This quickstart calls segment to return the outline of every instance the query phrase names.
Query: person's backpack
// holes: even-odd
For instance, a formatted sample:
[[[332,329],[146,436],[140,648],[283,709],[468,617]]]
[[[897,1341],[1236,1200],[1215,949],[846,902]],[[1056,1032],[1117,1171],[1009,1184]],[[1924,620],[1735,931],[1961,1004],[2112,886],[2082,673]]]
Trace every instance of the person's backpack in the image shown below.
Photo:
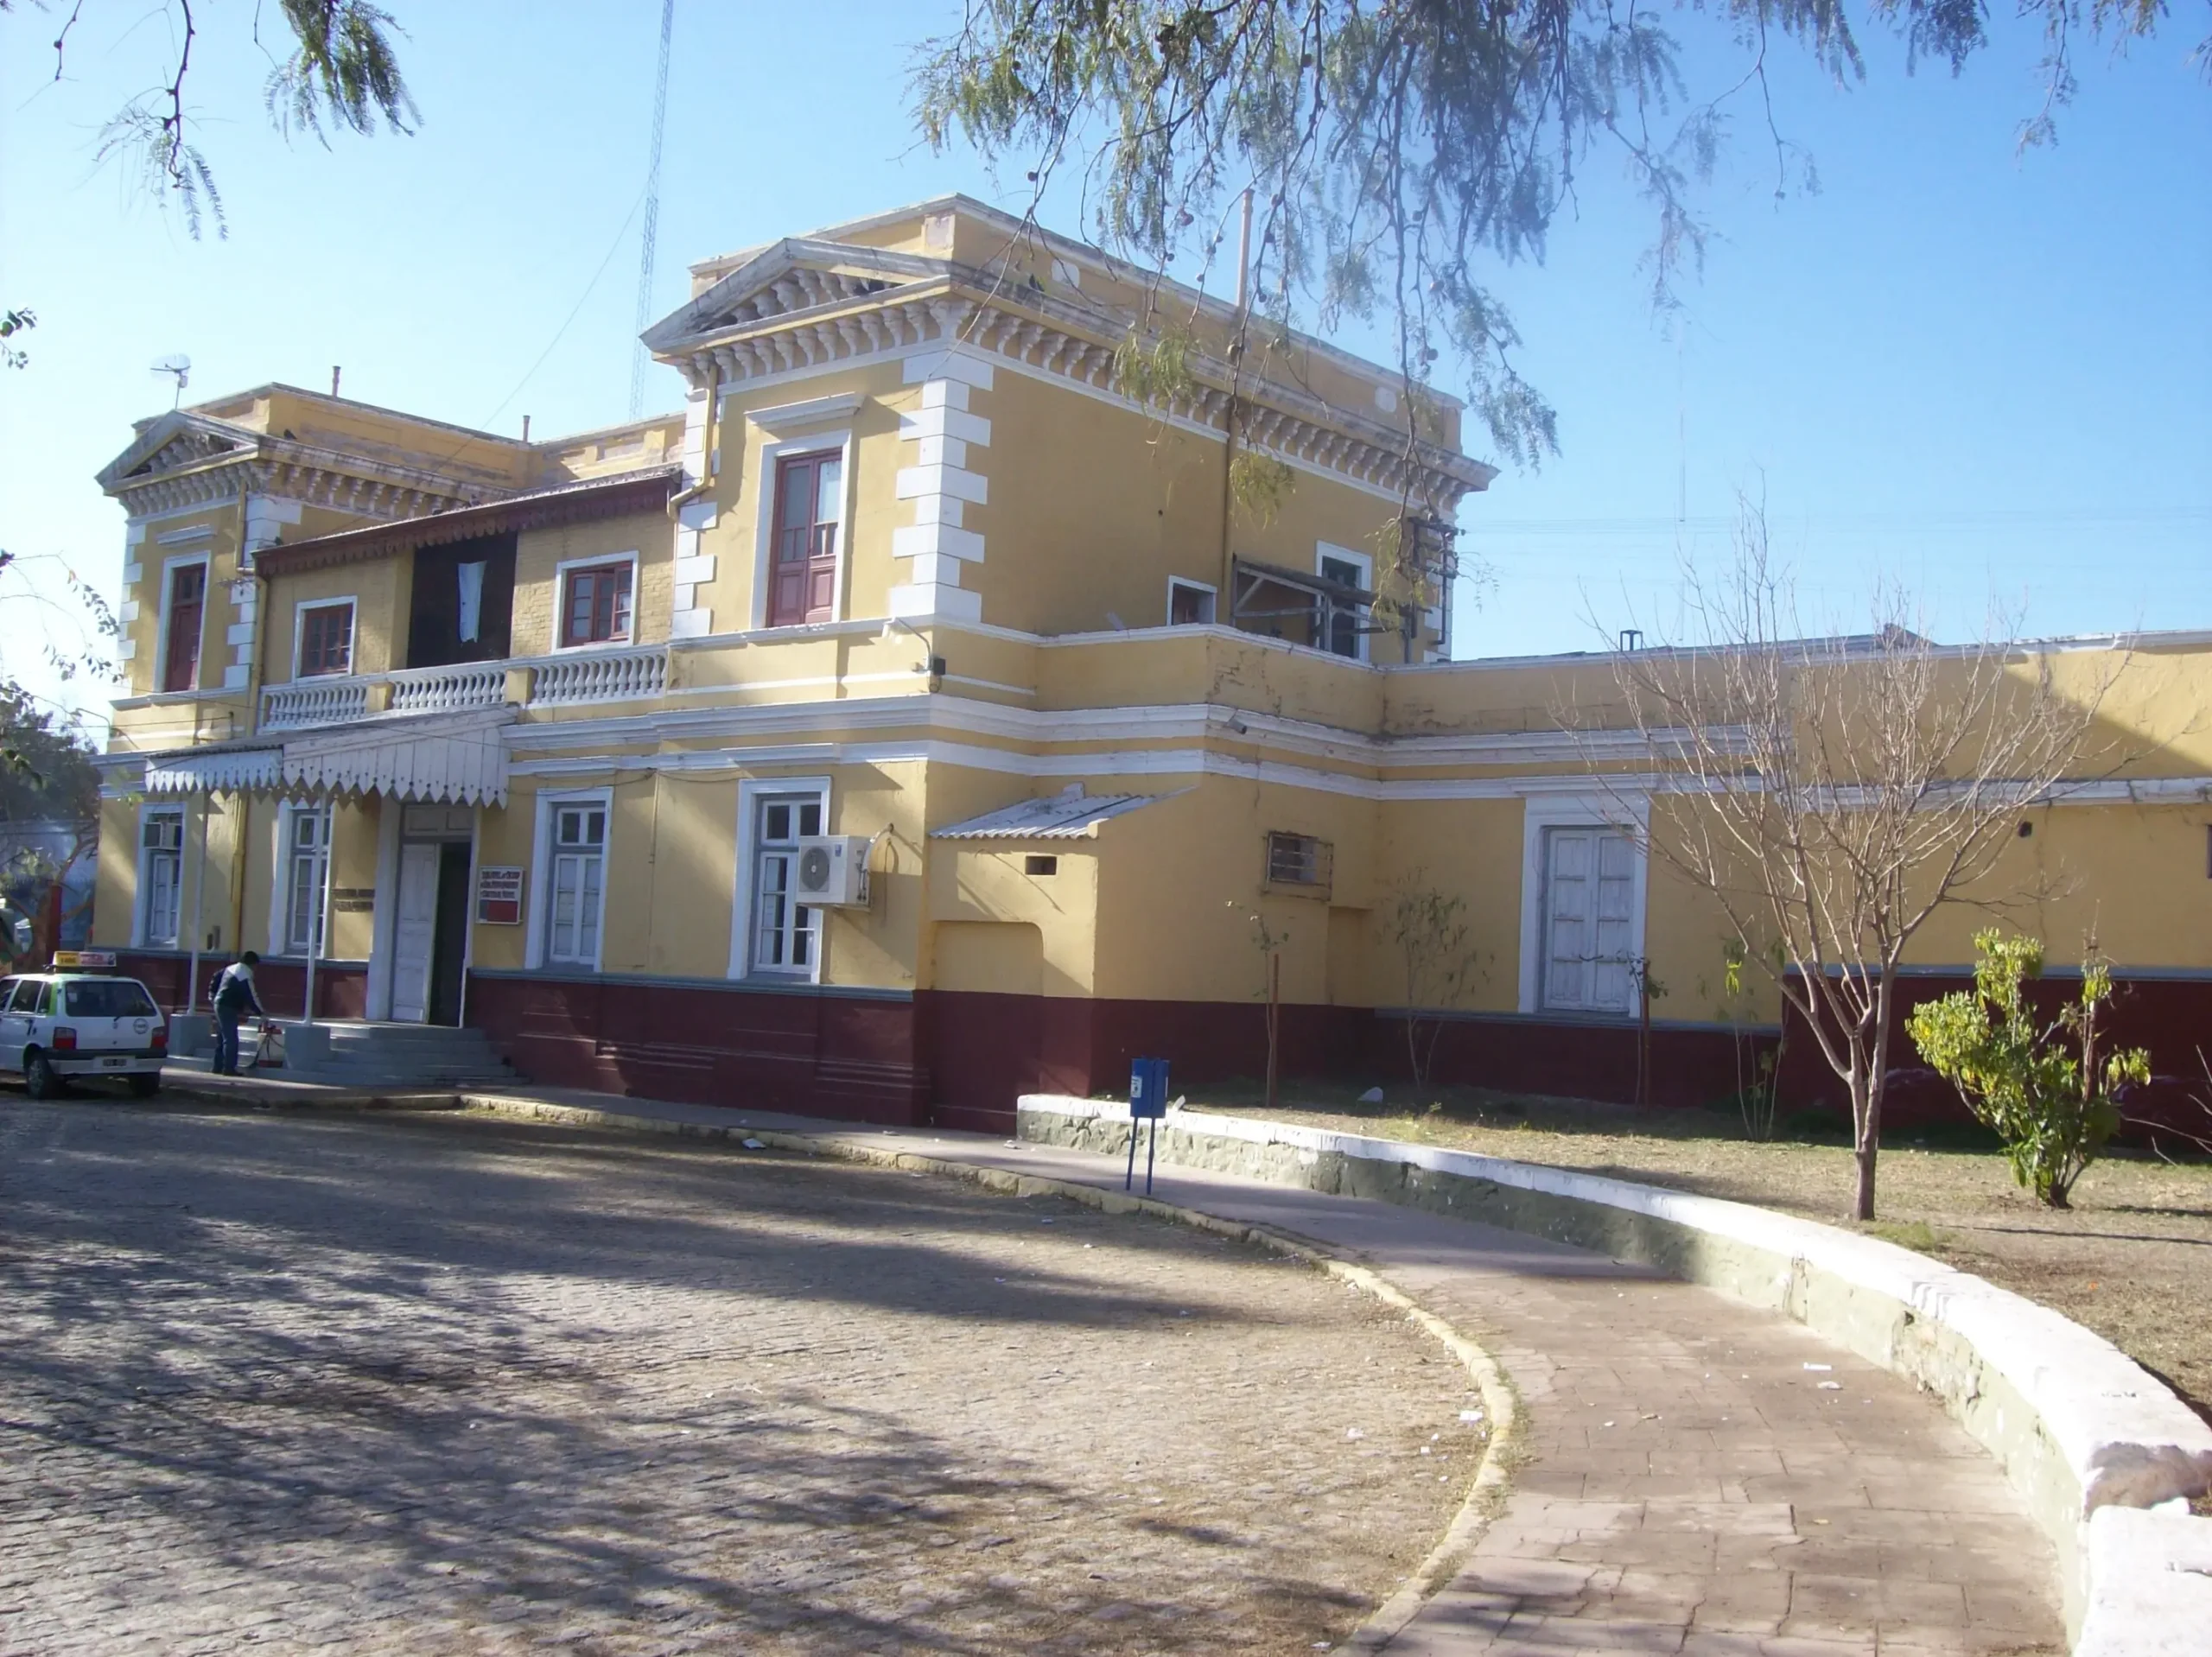
[[[218,968],[209,981],[207,990],[207,998],[211,1010],[214,1005],[222,986],[225,975],[228,970],[227,967]]]

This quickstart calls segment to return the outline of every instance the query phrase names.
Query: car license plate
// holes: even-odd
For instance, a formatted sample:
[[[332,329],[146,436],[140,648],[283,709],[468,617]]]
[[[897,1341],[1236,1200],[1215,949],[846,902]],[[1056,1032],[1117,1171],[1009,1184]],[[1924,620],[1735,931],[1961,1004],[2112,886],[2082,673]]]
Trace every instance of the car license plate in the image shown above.
[[[101,1060],[101,1063],[104,1068],[115,1069],[123,1069],[130,1063],[126,1057],[107,1057]]]

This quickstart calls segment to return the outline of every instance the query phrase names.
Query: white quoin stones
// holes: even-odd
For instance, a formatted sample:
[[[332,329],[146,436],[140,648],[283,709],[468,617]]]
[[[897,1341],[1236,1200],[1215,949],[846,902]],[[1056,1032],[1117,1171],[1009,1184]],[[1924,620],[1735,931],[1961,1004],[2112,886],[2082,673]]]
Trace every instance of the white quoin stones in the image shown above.
[[[988,504],[988,479],[977,467],[976,452],[991,444],[991,422],[972,409],[973,395],[993,388],[993,365],[970,348],[957,346],[907,359],[904,370],[906,383],[920,386],[920,406],[900,416],[900,441],[914,446],[909,460],[896,474],[896,496],[913,504],[913,522],[893,530],[893,558],[908,562],[906,581],[890,590],[889,608],[894,617],[946,616],[973,620],[982,619],[981,594],[963,585],[962,565],[983,562],[985,537],[965,523],[967,508]]]
[[[702,600],[702,588],[715,579],[716,555],[701,551],[702,534],[714,527],[719,513],[710,495],[681,506],[676,528],[671,637],[676,638],[704,637],[712,632],[712,611]],[[683,486],[688,489],[719,469],[719,456],[707,454],[706,430],[711,393],[698,389],[687,398],[681,459]]]

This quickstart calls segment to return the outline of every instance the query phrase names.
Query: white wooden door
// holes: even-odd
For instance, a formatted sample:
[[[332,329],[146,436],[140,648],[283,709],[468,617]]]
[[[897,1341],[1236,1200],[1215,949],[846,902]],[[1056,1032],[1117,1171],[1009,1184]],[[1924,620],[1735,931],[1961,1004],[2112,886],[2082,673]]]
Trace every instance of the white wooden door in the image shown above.
[[[442,848],[438,844],[405,843],[402,844],[394,940],[391,1016],[397,1021],[427,1022],[435,943]]]
[[[1544,964],[1543,1004],[1548,1009],[1630,1012],[1632,998],[1631,946],[1634,862],[1632,848],[1624,835],[1603,829],[1560,829],[1550,830],[1546,886],[1547,955]]]

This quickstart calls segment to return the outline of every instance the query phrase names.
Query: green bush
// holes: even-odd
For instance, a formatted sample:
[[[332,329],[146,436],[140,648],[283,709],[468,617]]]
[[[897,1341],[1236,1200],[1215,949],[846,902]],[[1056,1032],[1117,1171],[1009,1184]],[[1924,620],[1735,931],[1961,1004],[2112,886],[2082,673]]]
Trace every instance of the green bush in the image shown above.
[[[2113,995],[2109,967],[2091,950],[2078,997],[2049,1025],[2041,1025],[2027,1001],[2024,986],[2042,975],[2043,946],[2030,937],[2005,937],[1993,928],[1976,935],[1975,988],[1921,1005],[1910,1016],[1907,1028],[1926,1063],[1957,1086],[1977,1118],[1999,1135],[2018,1183],[2051,1207],[2066,1208],[2072,1186],[2121,1123],[2113,1095],[2126,1082],[2148,1080],[2149,1056],[2142,1049],[2123,1049],[2099,1058],[2097,1029],[2100,1011]]]

